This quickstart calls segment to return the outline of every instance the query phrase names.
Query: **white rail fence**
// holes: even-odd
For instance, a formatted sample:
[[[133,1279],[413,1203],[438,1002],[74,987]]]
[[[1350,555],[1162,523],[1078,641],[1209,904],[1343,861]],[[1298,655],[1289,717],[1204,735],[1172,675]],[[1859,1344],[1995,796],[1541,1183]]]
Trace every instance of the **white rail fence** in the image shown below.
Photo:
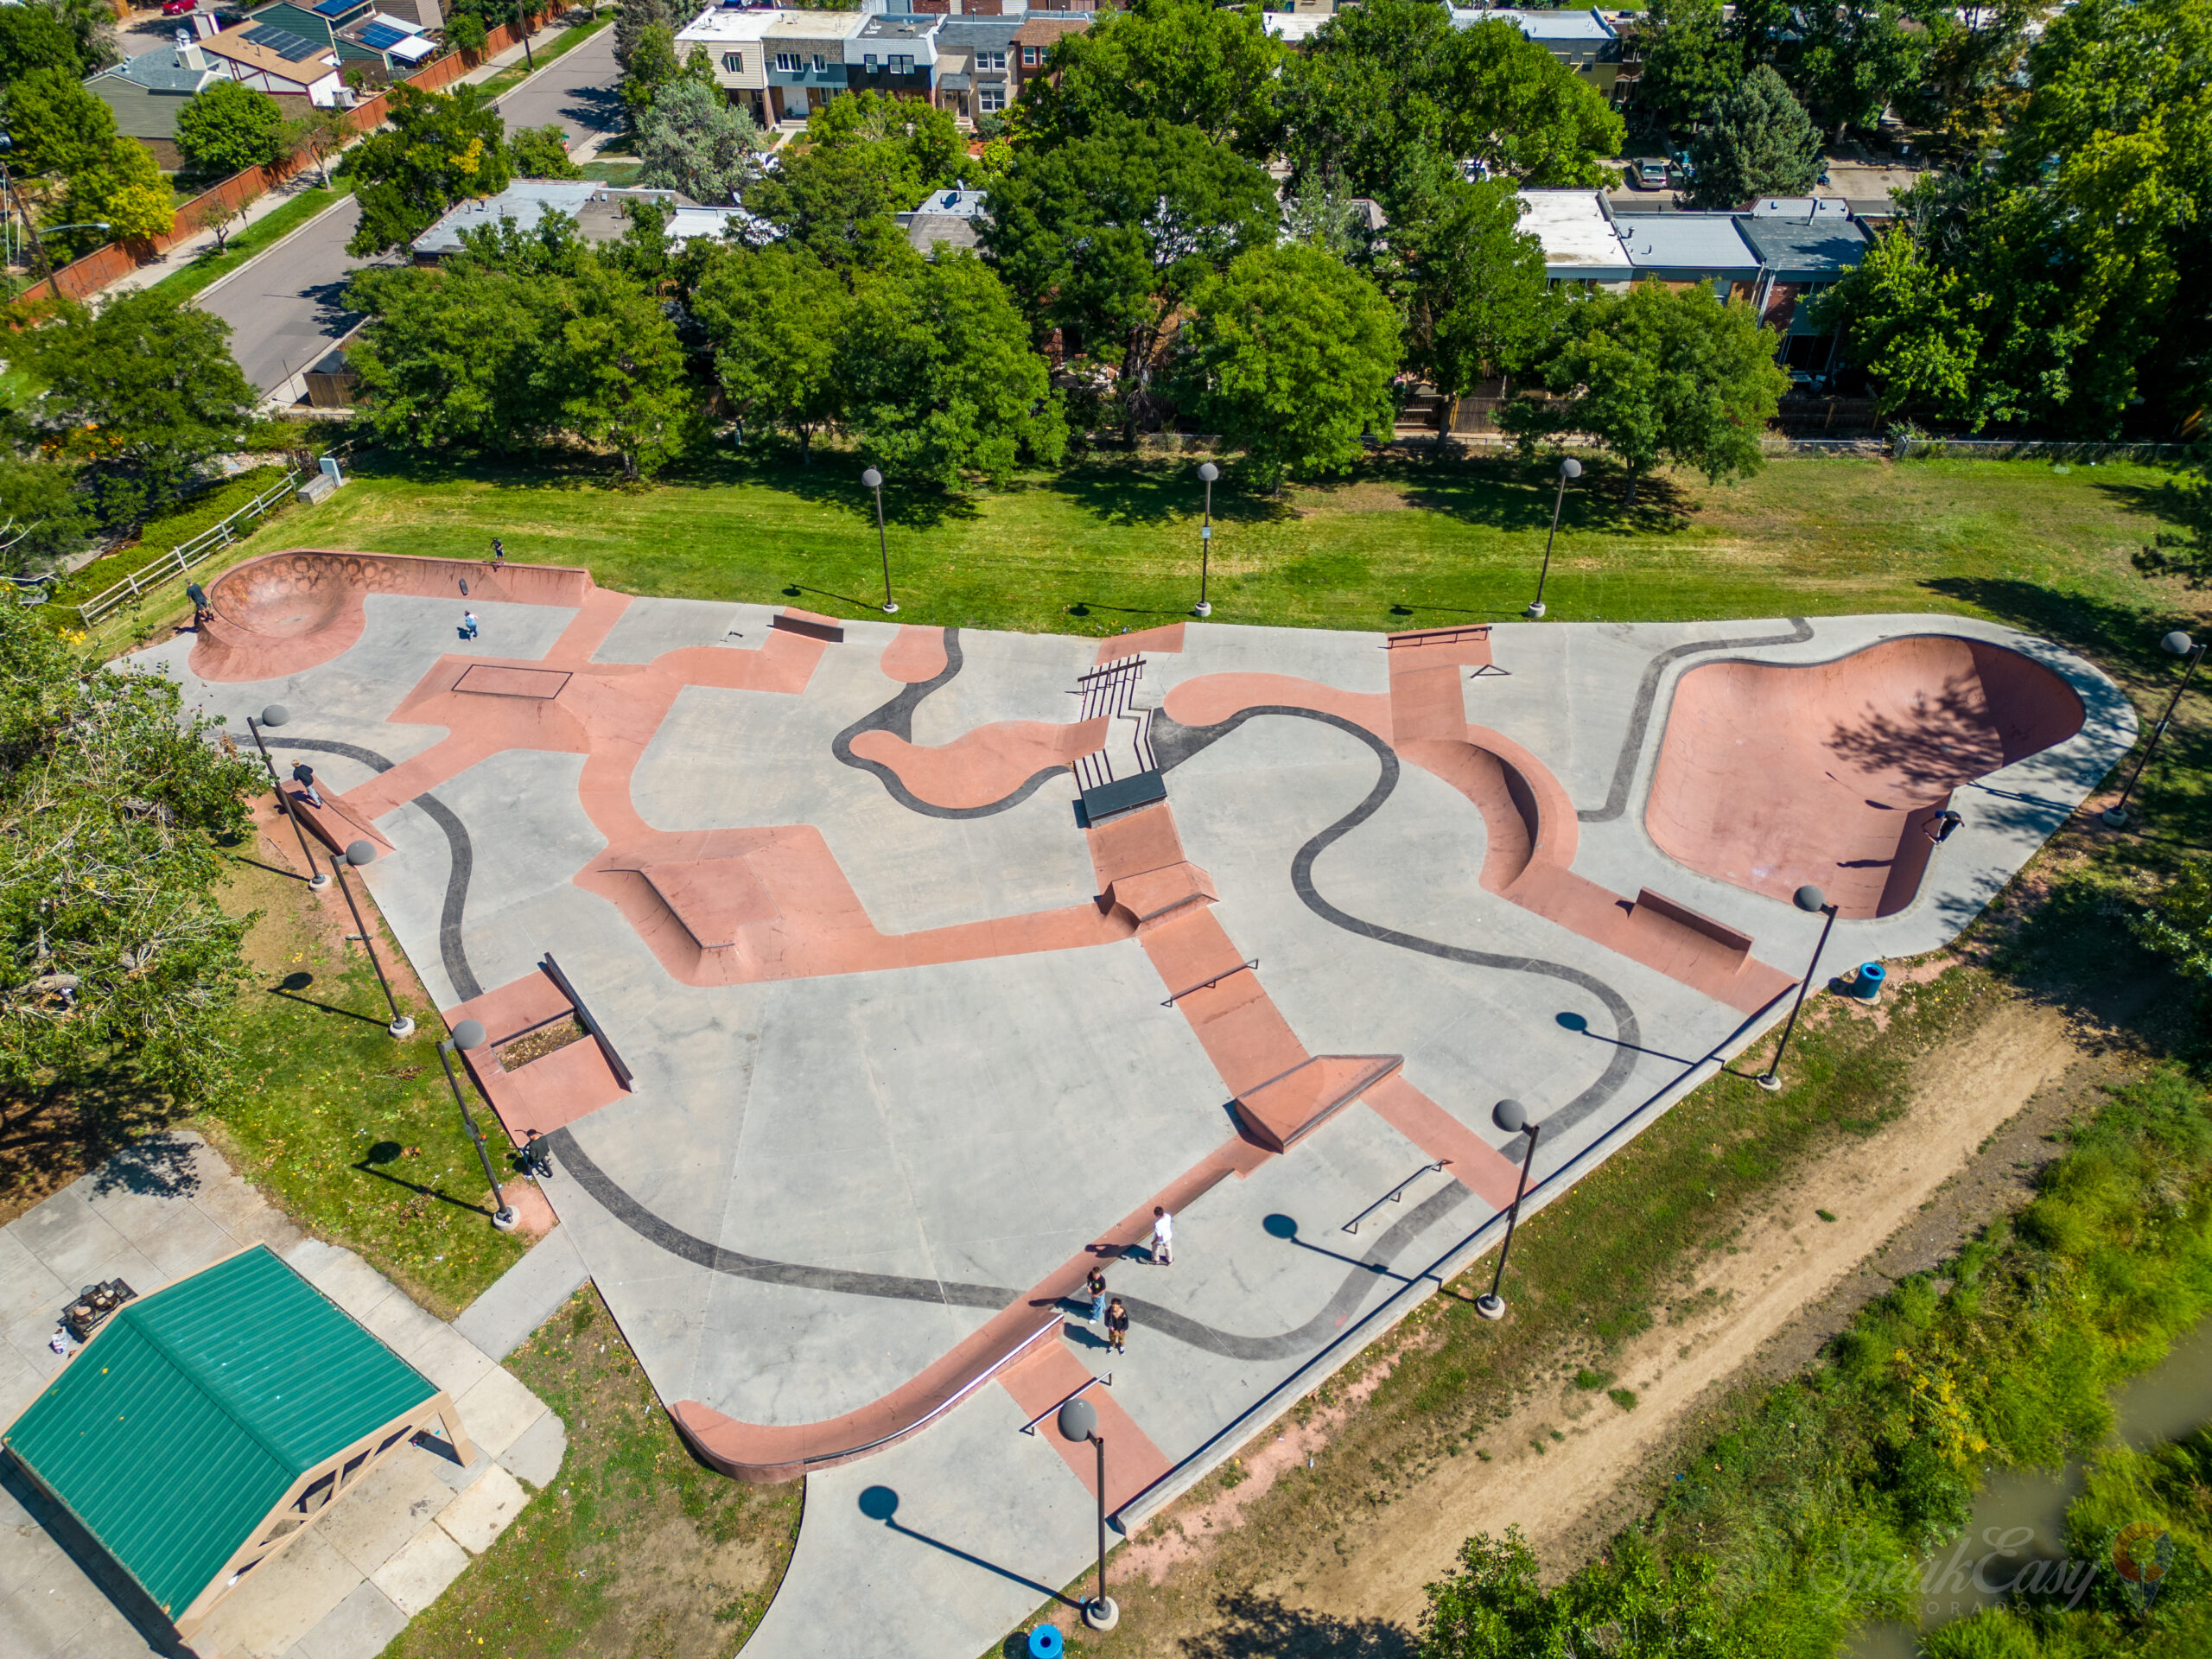
[[[149,591],[183,575],[210,555],[236,541],[240,525],[263,516],[298,490],[310,474],[295,467],[281,480],[213,526],[76,607],[86,628],[93,627],[125,605],[135,605]]]

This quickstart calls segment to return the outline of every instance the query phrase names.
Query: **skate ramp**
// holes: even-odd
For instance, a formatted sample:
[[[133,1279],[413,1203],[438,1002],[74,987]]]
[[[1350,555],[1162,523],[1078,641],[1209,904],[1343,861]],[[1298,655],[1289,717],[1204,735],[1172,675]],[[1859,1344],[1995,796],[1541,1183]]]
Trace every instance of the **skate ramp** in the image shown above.
[[[1662,851],[1699,873],[1778,899],[1808,883],[1820,887],[1846,918],[1892,916],[1911,905],[1932,851],[1924,827],[1949,804],[1954,790],[2074,737],[2084,723],[2083,704],[2061,675],[2005,648],[1954,636],[1916,636],[1885,641],[1829,663],[1798,666],[1722,661],[1692,669],[1678,681],[1646,811],[1646,828]]]
[[[280,677],[331,660],[358,642],[365,625],[364,597],[370,593],[453,600],[457,607],[477,602],[502,602],[580,607],[594,586],[588,571],[580,569],[520,565],[315,550],[294,550],[249,561],[224,574],[208,592],[213,614],[204,624],[189,660],[193,672],[212,682],[239,682]]]

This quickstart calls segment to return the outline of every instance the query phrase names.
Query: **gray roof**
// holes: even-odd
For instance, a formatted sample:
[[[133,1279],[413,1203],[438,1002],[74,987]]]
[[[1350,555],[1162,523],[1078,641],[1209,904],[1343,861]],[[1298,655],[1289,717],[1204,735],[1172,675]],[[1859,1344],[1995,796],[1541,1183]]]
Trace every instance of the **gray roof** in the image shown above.
[[[1704,271],[1755,270],[1761,263],[1758,253],[1746,244],[1732,216],[1687,214],[1640,216],[1623,223],[1619,230],[1631,264],[1637,270],[1694,270]]]
[[[974,219],[952,214],[918,213],[910,215],[906,227],[911,246],[926,257],[931,256],[938,244],[952,250],[972,249],[978,245],[977,223]]]
[[[222,78],[222,72],[214,68],[187,69],[177,65],[172,48],[137,57],[89,79],[85,87],[109,107],[121,135],[142,141],[173,139],[177,115],[188,98],[210,81]]]
[[[1012,14],[1000,16],[962,16],[947,19],[937,34],[942,45],[957,48],[997,48],[1008,47],[1028,19],[1026,14]]]
[[[1823,215],[1810,220],[1767,217],[1745,218],[1738,229],[1765,264],[1781,275],[1834,275],[1855,267],[1865,257],[1869,240],[1866,228],[1854,219]]]
[[[941,15],[879,15],[870,16],[855,38],[868,41],[885,40],[917,40],[930,37],[947,19]]]
[[[175,47],[167,47],[131,58],[107,73],[111,76],[125,79],[152,92],[191,95],[222,73],[206,65],[195,69],[181,64]]]
[[[439,258],[461,251],[463,231],[495,226],[503,219],[513,220],[518,229],[526,232],[535,227],[548,212],[558,212],[577,221],[580,236],[591,242],[618,240],[626,228],[623,204],[643,199],[665,200],[683,210],[698,207],[679,192],[666,189],[620,188],[588,181],[518,180],[493,198],[465,202],[451,210],[411,245],[416,255]]]

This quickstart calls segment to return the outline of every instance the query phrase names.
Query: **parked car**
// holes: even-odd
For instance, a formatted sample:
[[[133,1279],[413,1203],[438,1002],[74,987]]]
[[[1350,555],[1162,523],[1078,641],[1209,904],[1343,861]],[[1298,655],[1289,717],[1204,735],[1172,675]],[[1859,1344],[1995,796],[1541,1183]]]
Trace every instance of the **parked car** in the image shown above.
[[[189,15],[199,9],[198,0],[165,0],[160,10],[160,15],[164,17],[174,17]]]
[[[1670,181],[1669,162],[1662,157],[1640,159],[1635,163],[1634,181],[1637,188],[1643,189],[1664,189],[1669,188]]]

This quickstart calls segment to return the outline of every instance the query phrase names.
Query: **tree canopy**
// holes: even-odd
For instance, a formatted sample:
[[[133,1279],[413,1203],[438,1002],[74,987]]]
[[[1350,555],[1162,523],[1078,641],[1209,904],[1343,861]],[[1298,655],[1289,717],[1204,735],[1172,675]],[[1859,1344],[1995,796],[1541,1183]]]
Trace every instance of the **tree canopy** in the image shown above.
[[[1124,119],[1192,127],[1255,159],[1265,160],[1278,137],[1277,82],[1291,56],[1281,42],[1266,33],[1258,8],[1221,8],[1206,0],[1137,0],[1126,10],[1098,13],[1093,28],[1063,35],[1047,55],[1048,73],[1031,78],[1023,92],[1023,109],[1033,143],[1048,146],[1091,133],[1105,124]]]
[[[639,184],[678,189],[699,202],[721,205],[731,202],[760,174],[764,136],[748,111],[728,103],[719,88],[687,77],[663,89],[640,124],[637,148],[643,162]]]
[[[1420,1634],[1419,1659],[1536,1659],[1536,1656],[1605,1655],[1609,1659],[1745,1659],[1745,1649],[1728,1630],[1713,1592],[1712,1564],[1702,1557],[1662,1557],[1633,1533],[1624,1535],[1611,1558],[1586,1567],[1557,1588],[1547,1591],[1539,1579],[1537,1561],[1516,1528],[1501,1541],[1481,1534],[1463,1544],[1456,1573],[1429,1587]]]
[[[457,202],[469,197],[493,195],[505,189],[513,175],[504,126],[491,96],[474,85],[457,85],[448,92],[426,92],[403,82],[389,90],[388,124],[367,136],[345,156],[339,171],[356,180],[361,221],[347,248],[358,258],[407,247]]]
[[[225,915],[217,899],[227,874],[213,839],[249,830],[244,798],[259,788],[259,769],[208,742],[209,720],[182,709],[181,686],[162,675],[111,668],[73,652],[29,610],[0,607],[0,1092],[11,1098],[75,1099],[80,1111],[99,1116],[150,1094],[181,1109],[220,1098],[233,1060],[219,1016],[246,975],[240,946],[251,918]]]
[[[798,439],[805,460],[816,433],[838,419],[845,404],[841,362],[855,302],[842,279],[803,249],[779,243],[754,251],[722,251],[692,291],[690,307],[713,346],[718,381],[748,429],[785,433]]]
[[[1272,487],[1287,475],[1308,476],[1344,467],[1363,454],[1362,437],[1372,429],[1389,433],[1395,416],[1389,389],[1398,358],[1399,325],[1395,312],[1371,281],[1315,247],[1291,245],[1258,248],[1242,254],[1198,292],[1177,369],[1188,403],[1205,426],[1244,448],[1257,480]]]
[[[1761,64],[1714,100],[1690,149],[1695,168],[1691,204],[1703,209],[1734,210],[1761,196],[1809,195],[1821,172],[1821,143],[1803,108],[1773,67]]]
[[[1200,286],[1241,253],[1271,243],[1280,225],[1274,188],[1266,172],[1192,128],[1115,118],[1085,137],[1049,149],[1022,149],[1007,176],[993,188],[982,244],[1009,289],[1044,327],[1065,329],[1074,348],[1109,364],[1119,376],[1127,430],[1150,415],[1155,400],[1146,382],[1169,321]]]
[[[966,149],[950,114],[913,100],[868,92],[841,95],[811,114],[804,143],[782,147],[777,168],[762,175],[745,191],[744,204],[780,233],[806,247],[825,264],[842,270],[881,265],[907,251],[905,235],[890,216],[915,208],[931,192],[957,182]]]
[[[128,522],[177,498],[214,454],[236,447],[252,422],[257,397],[230,354],[227,324],[208,313],[152,289],[117,296],[97,311],[73,303],[61,306],[49,322],[22,330],[10,340],[10,359],[43,389],[19,416],[39,442],[62,460],[83,461],[93,495],[109,520]]]
[[[1704,283],[1675,289],[1647,280],[1620,295],[1598,293],[1573,304],[1560,341],[1544,367],[1554,398],[1516,400],[1500,418],[1529,450],[1545,435],[1560,432],[1587,433],[1609,450],[1629,474],[1630,499],[1642,474],[1663,461],[1695,467],[1712,481],[1757,473],[1762,465],[1759,439],[1789,382],[1774,360],[1776,340],[1744,304],[1723,304]]]
[[[289,149],[285,116],[274,99],[226,77],[215,80],[185,101],[175,115],[175,143],[180,152],[202,174],[224,177],[280,161]]]
[[[1332,176],[1383,202],[1395,217],[1473,163],[1534,186],[1597,185],[1623,140],[1623,123],[1593,89],[1510,23],[1495,20],[1458,28],[1450,11],[1423,0],[1367,0],[1332,15],[1283,72],[1284,146],[1299,181]]]
[[[1739,79],[1742,66],[1740,45],[1726,33],[1722,0],[1654,0],[1634,27],[1633,41],[1643,60],[1634,92],[1632,111],[1639,124],[1665,134],[1684,131]]]
[[[41,5],[26,4],[0,7],[0,86],[14,86],[28,74],[40,69],[57,70],[74,79],[81,74],[83,67],[75,39],[48,8]]]
[[[1443,395],[1448,407],[1439,440],[1450,428],[1450,415],[1459,398],[1493,375],[1516,372],[1534,359],[1558,324],[1560,302],[1548,283],[1541,244],[1518,228],[1521,201],[1508,181],[1490,181],[1477,184],[1453,184],[1431,200],[1427,214],[1391,227],[1389,234],[1408,271],[1407,363]]]
[[[575,180],[582,178],[582,169],[568,154],[565,130],[555,122],[537,128],[517,130],[508,144],[508,163],[514,179]]]
[[[954,490],[970,474],[1001,482],[1022,464],[1056,465],[1065,454],[1067,425],[1045,363],[1030,347],[1028,328],[994,273],[964,250],[932,263],[911,253],[861,277],[845,346],[842,377],[848,388],[845,422],[867,454],[888,471]]]

